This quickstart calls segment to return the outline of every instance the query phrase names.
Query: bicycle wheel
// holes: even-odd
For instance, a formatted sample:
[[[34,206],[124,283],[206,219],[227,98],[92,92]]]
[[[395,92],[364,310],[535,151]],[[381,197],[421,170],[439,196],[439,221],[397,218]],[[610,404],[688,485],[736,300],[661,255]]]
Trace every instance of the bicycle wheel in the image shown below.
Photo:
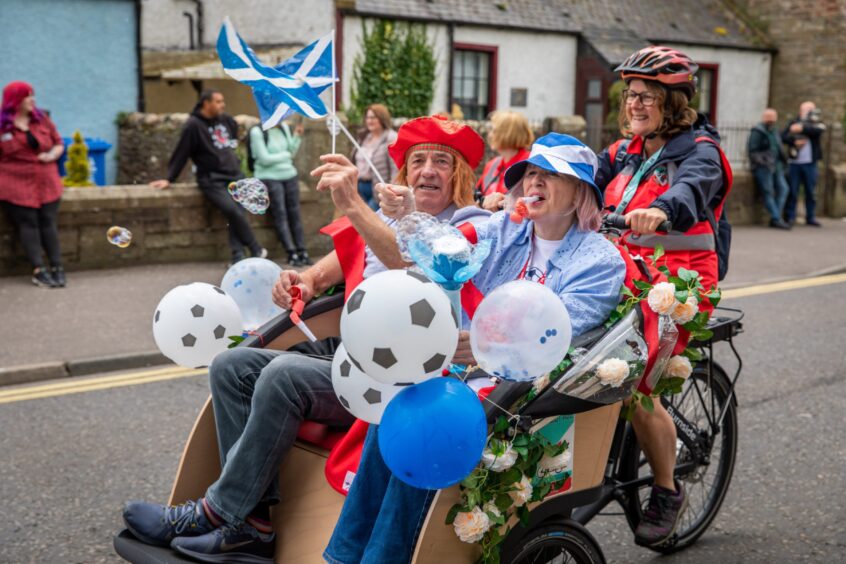
[[[548,524],[544,524],[526,534],[512,551],[513,555],[505,555],[501,560],[506,564],[605,564],[605,559],[598,544],[592,535],[580,524],[569,520]]]
[[[713,376],[709,378],[707,363],[699,363],[688,379],[681,393],[671,398],[671,403],[698,431],[709,447],[709,464],[697,464],[692,471],[677,476],[684,486],[689,501],[688,506],[682,515],[675,533],[666,543],[648,548],[666,554],[678,551],[691,545],[703,534],[718,513],[731,481],[736,457],[738,430],[736,403],[729,399],[730,381],[722,368],[718,364],[713,364]],[[651,471],[632,432],[626,448],[623,453],[620,468],[622,481],[628,481],[651,475]],[[649,499],[651,486],[643,486],[636,491],[637,495],[629,495],[624,508],[632,531],[639,523]],[[681,440],[677,440],[677,465],[696,461],[696,457]],[[719,431],[714,432],[716,421],[728,401],[726,413]]]

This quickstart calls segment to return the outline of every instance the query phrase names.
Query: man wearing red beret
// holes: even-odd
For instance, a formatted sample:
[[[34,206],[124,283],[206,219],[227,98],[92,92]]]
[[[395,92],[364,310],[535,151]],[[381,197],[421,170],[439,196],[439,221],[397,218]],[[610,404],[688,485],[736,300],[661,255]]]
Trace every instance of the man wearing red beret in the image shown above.
[[[302,420],[309,419],[337,427],[348,426],[355,420],[338,401],[331,384],[331,361],[338,339],[332,339],[313,344],[307,343],[285,352],[237,347],[218,355],[208,370],[223,472],[202,498],[177,507],[132,501],[124,509],[124,519],[132,534],[146,542],[170,547],[198,560],[272,562],[276,541],[269,518],[269,506],[279,501],[277,470],[295,441]],[[413,191],[416,209],[456,224],[486,220],[489,214],[473,205],[474,170],[484,154],[484,141],[471,128],[439,117],[422,117],[404,123],[389,151],[399,169],[395,184],[378,186],[387,195]],[[283,308],[291,308],[291,286],[298,285],[306,302],[346,279],[348,292],[364,278],[385,269],[403,267],[389,218],[370,209],[357,193],[357,168],[345,157],[337,154],[321,156],[322,165],[311,173],[320,178],[317,190],[329,190],[336,205],[346,216],[323,231],[333,236],[337,249],[303,272],[284,271],[273,290],[274,301]],[[465,332],[454,361],[460,363],[473,359]]]

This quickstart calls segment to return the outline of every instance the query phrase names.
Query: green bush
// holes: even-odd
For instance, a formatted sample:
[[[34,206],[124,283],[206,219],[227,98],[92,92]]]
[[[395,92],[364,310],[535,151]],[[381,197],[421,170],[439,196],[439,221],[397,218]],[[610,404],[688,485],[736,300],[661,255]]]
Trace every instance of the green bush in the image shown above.
[[[368,31],[366,24],[362,22],[361,50],[354,58],[351,101],[352,105],[348,113],[351,122],[360,122],[366,107],[374,102],[386,105],[394,117],[415,117],[427,114],[433,98],[436,63],[432,46],[427,37],[425,25],[377,20]]]
[[[93,185],[90,178],[91,174],[88,156],[88,149],[79,130],[73,133],[73,142],[67,147],[66,175],[63,179],[64,185],[69,187],[88,186]]]

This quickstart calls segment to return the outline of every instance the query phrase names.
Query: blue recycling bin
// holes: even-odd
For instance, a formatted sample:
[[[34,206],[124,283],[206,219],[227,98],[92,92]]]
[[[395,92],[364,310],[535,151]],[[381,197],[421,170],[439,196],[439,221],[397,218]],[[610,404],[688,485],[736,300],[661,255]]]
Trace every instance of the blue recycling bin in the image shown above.
[[[89,162],[91,169],[91,177],[96,185],[101,186],[106,185],[106,163],[105,154],[113,146],[104,140],[97,138],[91,138],[85,137],[84,141],[88,149]],[[67,156],[67,148],[72,142],[72,138],[62,137],[66,150],[60,158],[58,164],[60,176],[66,176],[65,163]]]

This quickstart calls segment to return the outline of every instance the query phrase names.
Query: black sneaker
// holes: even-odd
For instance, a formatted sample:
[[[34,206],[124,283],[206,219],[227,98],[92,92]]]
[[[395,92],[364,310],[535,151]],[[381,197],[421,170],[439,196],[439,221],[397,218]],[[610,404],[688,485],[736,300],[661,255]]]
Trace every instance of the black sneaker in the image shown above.
[[[56,281],[47,269],[43,267],[38,267],[33,272],[32,278],[31,280],[33,284],[39,287],[50,288],[56,287]]]
[[[243,563],[268,564],[274,562],[275,543],[276,537],[274,533],[265,534],[260,532],[251,525],[245,523],[237,526],[226,525],[206,534],[199,536],[174,538],[170,546],[178,552],[202,562],[221,563]]]
[[[291,266],[301,266],[301,259],[299,254],[295,252],[288,252],[288,258],[287,263]]]
[[[52,269],[52,274],[56,287],[66,287],[66,278],[64,268],[61,266],[54,266]]]
[[[134,501],[127,504],[123,513],[123,518],[127,527],[134,536],[145,543],[160,546],[168,546],[175,537],[190,535],[202,535],[215,529],[215,525],[206,516],[203,506],[203,499],[173,506]]]
[[[313,264],[313,263],[308,254],[306,250],[302,250],[298,252],[300,261],[299,262],[299,266],[309,266]]]
[[[769,225],[770,227],[780,229],[787,230],[791,230],[791,225],[779,219],[771,219]]]
[[[806,221],[806,225],[816,227],[822,227],[821,223],[815,219],[811,219]]]
[[[669,539],[676,530],[680,517],[687,507],[688,499],[680,481],[675,481],[677,491],[674,493],[657,486],[653,486],[648,505],[638,526],[635,531],[635,543],[642,546],[655,546],[663,543]]]

